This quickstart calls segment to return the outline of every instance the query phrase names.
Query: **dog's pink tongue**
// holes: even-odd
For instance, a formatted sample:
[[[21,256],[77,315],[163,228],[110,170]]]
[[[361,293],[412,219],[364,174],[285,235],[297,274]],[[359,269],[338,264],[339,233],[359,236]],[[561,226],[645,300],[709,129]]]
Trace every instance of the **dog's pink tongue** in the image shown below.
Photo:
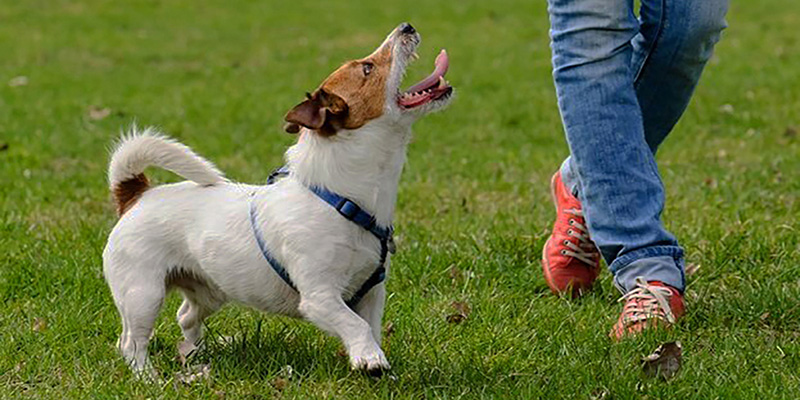
[[[445,75],[449,67],[449,59],[446,50],[442,49],[440,53],[435,60],[435,70],[427,77],[407,90],[405,91],[408,93],[418,92],[429,88],[438,83],[440,77]]]

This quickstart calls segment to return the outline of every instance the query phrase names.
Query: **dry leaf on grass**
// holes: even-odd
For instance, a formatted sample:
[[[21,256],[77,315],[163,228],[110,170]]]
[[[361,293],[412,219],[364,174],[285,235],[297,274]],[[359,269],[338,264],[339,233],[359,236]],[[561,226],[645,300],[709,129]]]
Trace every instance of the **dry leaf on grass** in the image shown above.
[[[457,312],[453,314],[448,315],[446,319],[448,323],[458,324],[462,322],[467,319],[469,315],[471,310],[469,304],[465,302],[454,301],[451,305]]]
[[[95,120],[101,120],[107,117],[111,114],[111,110],[108,108],[102,108],[94,106],[90,106],[88,110],[88,114],[90,119]]]
[[[452,315],[448,315],[446,319],[448,323],[454,324],[458,324],[464,321],[466,318],[464,315],[460,314],[450,314]]]
[[[695,263],[690,263],[686,265],[685,269],[685,273],[688,277],[689,276],[696,274],[700,269],[701,268],[701,264]]]
[[[282,391],[288,386],[293,375],[293,368],[289,365],[287,365],[282,368],[277,377],[273,379],[271,383],[276,390]]]
[[[394,327],[393,322],[389,321],[384,327],[384,337],[388,339],[395,332],[395,328]]]
[[[451,302],[451,306],[461,313],[466,316],[468,316],[471,310],[470,305],[466,302],[460,302],[456,301],[452,303]]]
[[[792,138],[796,137],[798,133],[798,129],[794,127],[790,126],[786,128],[786,129],[784,132],[784,137],[791,138]]]
[[[288,380],[282,377],[277,377],[272,381],[272,385],[276,390],[280,391],[283,391],[288,385]]]
[[[449,275],[451,279],[451,280],[455,280],[459,279],[462,275],[462,273],[460,269],[453,264],[452,264],[449,269]]]
[[[32,330],[36,332],[42,332],[47,329],[47,321],[42,318],[37,318],[39,317],[35,318],[34,319],[32,326]]]
[[[604,389],[600,389],[602,390],[596,390],[592,392],[590,399],[595,400],[604,400],[608,397],[609,393]]]
[[[666,380],[671,378],[677,374],[681,367],[682,357],[682,347],[680,342],[668,342],[661,345],[650,355],[642,358],[642,367],[645,374],[650,377],[660,377]]]
[[[9,149],[9,144],[6,142],[1,142],[0,145],[0,151],[5,151]]]
[[[8,86],[12,87],[16,87],[25,86],[29,83],[28,77],[26,76],[18,76],[13,78],[8,82]]]

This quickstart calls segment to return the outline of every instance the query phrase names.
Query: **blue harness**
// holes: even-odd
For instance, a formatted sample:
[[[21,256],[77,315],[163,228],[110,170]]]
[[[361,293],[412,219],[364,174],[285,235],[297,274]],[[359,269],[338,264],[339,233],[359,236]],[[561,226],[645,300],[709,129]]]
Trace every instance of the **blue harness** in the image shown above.
[[[352,310],[372,288],[385,280],[386,276],[385,264],[388,253],[394,253],[393,230],[392,226],[386,227],[377,225],[374,217],[359,207],[355,202],[323,188],[315,187],[309,187],[311,191],[321,199],[336,209],[342,216],[373,234],[380,242],[381,250],[379,263],[376,269],[351,298],[345,302]],[[285,282],[296,291],[298,291],[285,268],[272,256],[267,247],[257,223],[256,208],[251,200],[249,207],[249,217],[256,241],[266,261],[281,278]],[[267,180],[267,185],[273,184],[280,178],[289,175],[288,169],[284,166],[271,173]]]

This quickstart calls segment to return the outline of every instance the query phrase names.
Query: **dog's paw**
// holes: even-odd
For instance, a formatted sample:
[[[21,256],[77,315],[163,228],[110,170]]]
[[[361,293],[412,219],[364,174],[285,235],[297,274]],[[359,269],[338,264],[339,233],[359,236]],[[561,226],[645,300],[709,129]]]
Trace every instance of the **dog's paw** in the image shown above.
[[[159,372],[152,364],[148,361],[146,364],[140,367],[136,366],[132,366],[132,371],[134,375],[138,380],[149,383],[156,384],[162,384],[163,381]]]
[[[196,353],[200,348],[195,343],[185,340],[177,344],[177,348],[181,364],[185,364],[187,359],[192,355]]]
[[[371,376],[376,377],[381,376],[386,371],[390,370],[390,365],[381,349],[377,349],[377,351],[361,355],[352,355],[350,359],[352,369],[356,370],[360,370]]]

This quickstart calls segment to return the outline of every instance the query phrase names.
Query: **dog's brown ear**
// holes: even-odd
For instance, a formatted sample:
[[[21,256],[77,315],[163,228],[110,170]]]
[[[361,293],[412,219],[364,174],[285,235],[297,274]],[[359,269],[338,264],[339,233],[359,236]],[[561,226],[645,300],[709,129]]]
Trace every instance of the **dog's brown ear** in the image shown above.
[[[317,131],[324,135],[333,135],[340,127],[348,111],[347,103],[340,97],[334,94],[328,93],[322,90],[318,90],[313,94],[306,94],[307,99],[296,106],[286,114],[285,119],[287,123],[284,127],[285,131],[289,133],[298,133],[301,126]]]
[[[348,106],[344,99],[337,95],[320,89],[317,93],[320,101],[327,110],[329,112],[334,116],[340,117],[348,112]]]
[[[325,111],[322,107],[316,92],[314,96],[306,93],[306,100],[297,105],[286,114],[285,119],[286,123],[285,130],[289,133],[296,133],[300,131],[300,126],[304,126],[310,129],[315,130],[319,129],[323,126],[325,118]]]

